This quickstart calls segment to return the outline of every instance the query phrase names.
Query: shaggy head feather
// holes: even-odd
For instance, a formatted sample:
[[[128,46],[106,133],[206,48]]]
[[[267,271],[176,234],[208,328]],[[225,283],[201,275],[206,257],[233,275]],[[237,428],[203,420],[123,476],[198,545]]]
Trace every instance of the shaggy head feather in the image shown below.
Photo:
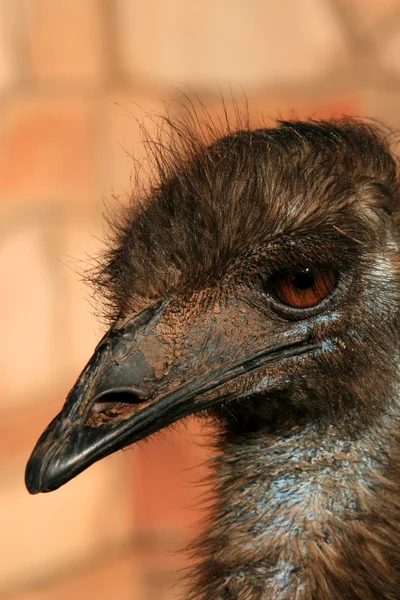
[[[154,182],[144,197],[132,196],[130,206],[121,211],[113,221],[109,250],[100,261],[101,267],[94,272],[92,282],[107,301],[111,318],[128,314],[136,306],[183,289],[211,285],[251,257],[278,241],[290,245],[290,240],[313,237],[317,247],[320,240],[328,240],[349,252],[358,251],[371,232],[374,237],[378,211],[382,209],[389,214],[397,210],[397,176],[396,163],[383,133],[378,127],[349,118],[333,121],[280,121],[275,128],[253,130],[246,128],[228,133],[208,144],[204,138],[221,135],[217,128],[209,127],[202,136],[201,123],[179,122],[171,123],[170,146],[155,144],[152,149],[155,166]]]

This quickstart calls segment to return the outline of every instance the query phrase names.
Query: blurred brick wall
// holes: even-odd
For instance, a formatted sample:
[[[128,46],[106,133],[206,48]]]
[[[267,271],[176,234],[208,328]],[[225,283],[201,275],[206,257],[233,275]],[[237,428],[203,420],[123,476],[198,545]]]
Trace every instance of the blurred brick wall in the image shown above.
[[[39,434],[57,410],[102,333],[78,273],[86,256],[94,254],[102,236],[102,197],[129,193],[133,168],[131,155],[143,156],[138,121],[152,122],[145,115],[180,97],[178,90],[186,84],[213,110],[220,111],[216,90],[243,85],[249,102],[252,121],[275,116],[326,117],[348,113],[374,117],[398,128],[400,120],[400,5],[398,0],[187,0],[0,0],[0,187],[1,211],[0,271],[3,292],[1,296],[0,495],[0,598],[18,600],[58,600],[94,598],[105,600],[169,600],[178,596],[171,572],[183,567],[184,556],[172,552],[185,544],[193,532],[198,512],[190,509],[199,493],[191,484],[201,473],[189,468],[204,460],[199,427],[191,424],[183,431],[169,433],[134,450],[106,459],[54,494],[29,497],[23,486],[24,464]]]

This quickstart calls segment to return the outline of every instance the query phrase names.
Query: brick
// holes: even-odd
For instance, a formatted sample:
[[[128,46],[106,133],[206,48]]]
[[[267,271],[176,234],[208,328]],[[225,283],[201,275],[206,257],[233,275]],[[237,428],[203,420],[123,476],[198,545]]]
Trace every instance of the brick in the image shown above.
[[[66,342],[65,363],[65,369],[71,374],[72,379],[78,375],[92,354],[96,345],[104,333],[105,327],[98,313],[99,308],[93,298],[91,288],[84,282],[84,278],[89,268],[93,266],[100,251],[105,245],[101,242],[104,238],[102,211],[103,207],[100,202],[90,211],[81,211],[71,212],[68,219],[61,251],[61,263],[58,268],[64,280],[65,308],[65,314],[63,320],[63,336]]]
[[[134,491],[137,501],[137,521],[141,528],[178,532],[183,528],[192,528],[197,525],[199,514],[198,508],[201,503],[199,499],[204,494],[205,490],[203,486],[199,489],[198,482],[205,477],[207,470],[204,466],[204,462],[211,454],[199,423],[189,420],[184,428],[182,425],[173,430],[167,430],[136,450],[138,468]]]
[[[300,3],[284,0],[278,3],[273,0],[255,0],[250,4],[245,0],[209,0],[199,3],[176,0],[166,3],[161,0],[150,0],[145,3],[135,0],[118,0],[118,38],[122,68],[132,79],[141,78],[144,83],[178,85],[186,84],[196,89],[210,88],[210,82],[218,80],[221,86],[241,84],[247,89],[264,85],[276,85],[297,83],[315,78],[346,60],[346,49],[340,26],[335,13],[324,0],[305,0]]]
[[[236,105],[227,94],[224,98],[224,104],[219,96],[213,98],[207,97],[203,99],[208,115],[201,108],[197,111],[202,122],[204,116],[206,123],[211,119],[216,125],[217,130],[224,132],[226,125],[226,114],[232,128],[246,126],[247,120],[252,128],[274,126],[277,119],[326,119],[339,117],[345,114],[359,114],[360,99],[358,93],[349,91],[345,94],[337,95],[318,92],[311,94],[297,93],[279,94],[275,93],[259,94],[248,94],[246,98],[242,94],[238,94],[235,99]],[[181,107],[184,115],[186,102]],[[243,123],[238,122],[237,112]]]
[[[166,550],[165,548],[161,550],[153,552],[152,557],[138,563],[140,575],[140,585],[141,595],[134,600],[180,600],[185,597],[184,586],[182,579],[184,571],[189,566],[186,553],[182,549],[183,543],[180,550],[176,548]]]
[[[42,229],[39,225],[30,225],[15,231],[3,240],[0,246],[0,276],[5,284],[1,298],[1,313],[7,317],[2,320],[2,342],[0,350],[1,380],[2,391],[0,401],[2,407],[7,405],[20,406],[30,402],[34,395],[33,390],[46,386],[54,375],[55,367],[54,322],[54,311],[55,293],[46,259],[45,248]]]
[[[17,55],[17,44],[21,13],[20,12],[20,7],[17,1],[11,4],[5,0],[1,0],[0,5],[0,90],[4,91],[15,83],[18,79],[18,64],[16,59]]]
[[[338,118],[346,115],[359,114],[360,101],[358,92],[350,90],[343,94],[337,95],[331,93],[326,94],[320,91],[309,94],[303,94],[299,93],[286,95],[282,94],[277,95],[271,94],[267,96],[255,96],[252,102],[254,107],[251,112],[251,121],[255,127],[260,120],[260,114],[266,120],[271,119],[273,123],[277,119],[297,119],[301,120],[312,119],[325,119]]]
[[[186,573],[191,564],[188,548],[194,537],[194,532],[187,530],[184,535],[173,535],[171,531],[167,532],[162,528],[154,531],[152,536],[150,531],[146,537],[138,540],[137,547],[134,557],[138,569],[141,594],[136,600],[157,600],[161,598],[165,600],[177,600],[185,597],[183,580]]]
[[[399,93],[395,92],[372,90],[365,90],[362,96],[362,107],[360,113],[396,130],[400,127],[400,116],[398,108],[399,107],[400,97]],[[397,135],[393,138],[396,139]]]
[[[95,181],[95,172],[94,159],[95,143],[90,103],[64,95],[64,97],[51,96],[44,98],[37,95],[23,93],[14,97],[13,102],[8,104],[0,119],[0,196],[3,202],[20,200],[29,201],[45,198],[86,198],[92,193]]]
[[[55,581],[51,580],[44,584],[35,586],[28,591],[12,594],[7,600],[69,600],[74,597],[78,600],[93,598],[97,600],[139,600],[145,596],[139,596],[140,592],[138,588],[136,571],[132,557],[129,554],[120,558],[113,559],[105,563],[103,561],[90,568],[83,569],[79,568],[75,571],[69,572]]]
[[[127,461],[126,456],[114,456],[98,463],[55,493],[29,496],[24,486],[21,472],[17,471],[12,475],[2,476],[2,486],[0,496],[0,529],[2,533],[2,547],[7,549],[7,559],[0,562],[0,594],[48,578],[56,578],[58,574],[78,567],[83,562],[113,554],[118,546],[125,543],[132,533],[133,521],[132,498],[126,486],[127,468],[132,469],[132,461]]]
[[[49,231],[49,223],[43,218],[39,224],[31,223],[19,229],[3,242],[0,253],[0,274],[8,284],[3,291],[1,308],[7,316],[2,325],[3,353],[0,359],[2,380],[0,415],[0,477],[3,483],[0,492],[0,526],[2,533],[2,542],[7,549],[7,558],[0,567],[0,592],[15,585],[49,575],[53,577],[58,570],[85,559],[88,554],[103,551],[131,534],[134,515],[134,501],[129,483],[132,476],[132,455],[124,454],[109,459],[94,467],[61,490],[48,496],[29,497],[23,486],[23,469],[34,444],[45,427],[60,409],[71,386],[88,357],[74,369],[74,351],[88,331],[86,312],[76,309],[76,294],[66,276],[70,271],[58,261],[57,251],[52,254],[43,242]],[[53,228],[62,251],[68,251],[67,222],[76,229],[74,243],[78,244],[83,227],[69,215],[64,229]],[[57,348],[64,352],[66,359],[61,359]],[[79,332],[79,340],[75,339],[74,326]],[[59,326],[64,323],[64,332]]]
[[[353,17],[359,31],[370,30],[373,34],[373,29],[382,22],[392,17],[395,13],[399,6],[398,0],[340,0],[345,10],[350,11],[353,15]]]
[[[44,392],[35,390],[30,397],[30,402],[23,407],[16,405],[4,407],[0,410],[0,473],[4,477],[14,469],[19,469],[21,475],[25,468],[26,461],[40,435],[63,405],[68,389],[68,382],[63,389],[48,389]]]
[[[150,135],[155,134],[159,124],[158,116],[165,114],[164,104],[153,97],[142,94],[133,89],[117,91],[106,97],[104,104],[104,137],[101,144],[103,155],[103,163],[108,167],[103,170],[103,178],[100,191],[109,198],[111,193],[118,195],[129,196],[135,185],[135,178],[138,165],[142,163],[142,173],[145,179],[146,165],[146,151],[143,139],[142,127],[144,126]],[[164,91],[164,99],[168,103],[169,95]]]
[[[205,464],[212,455],[210,444],[209,432],[203,421],[191,419],[185,423],[164,431],[136,449],[137,473],[134,483],[136,496],[136,513],[137,531],[145,536],[140,548],[137,559],[139,567],[142,593],[140,600],[156,600],[160,598],[171,600],[185,597],[181,580],[183,574],[190,564],[190,557],[186,549],[202,530],[204,517],[207,511],[208,484],[206,478],[209,472]]]
[[[394,72],[398,76],[400,73],[400,9],[395,30],[381,42],[378,48],[378,52],[380,64]]]
[[[26,0],[25,5],[27,28],[27,45],[29,72],[32,77],[37,80],[60,79],[81,79],[86,83],[101,80],[105,63],[103,40],[102,3],[98,0],[56,0]]]
[[[149,168],[146,158],[146,149],[141,131],[143,125],[151,136],[156,137],[161,123],[159,118],[167,112],[172,118],[180,113],[187,104],[187,100],[183,94],[175,91],[174,95],[165,97],[165,105],[133,90],[117,92],[107,98],[105,102],[105,120],[104,137],[100,145],[103,153],[102,162],[109,167],[102,170],[101,192],[108,198],[112,192],[127,198],[135,187],[136,170],[140,163],[140,180],[145,182]],[[340,95],[329,94],[313,90],[311,94],[294,95],[293,92],[285,94],[268,93],[263,95],[249,92],[247,96],[250,112],[251,125],[258,126],[264,122],[271,122],[274,118],[295,117],[317,117],[326,118],[352,112],[357,112],[358,102],[357,96],[351,92]],[[200,99],[209,111],[212,119],[224,121],[224,109],[218,93],[201,95]],[[230,118],[235,122],[235,109],[229,94],[225,94],[225,105]],[[244,108],[245,103],[242,91],[236,95],[237,102]],[[118,203],[111,202],[110,206],[118,211]],[[197,100],[192,96],[195,105]]]

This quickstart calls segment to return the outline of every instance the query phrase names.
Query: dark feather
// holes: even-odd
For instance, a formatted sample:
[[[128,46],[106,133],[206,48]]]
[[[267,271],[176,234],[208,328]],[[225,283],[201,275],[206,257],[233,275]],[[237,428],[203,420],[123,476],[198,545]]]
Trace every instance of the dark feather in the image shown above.
[[[186,598],[201,600],[385,600],[400,599],[399,323],[400,293],[398,166],[382,128],[350,118],[328,121],[280,121],[276,127],[252,130],[247,126],[233,130],[203,124],[196,116],[171,125],[168,143],[151,147],[157,172],[143,197],[135,196],[114,225],[110,247],[93,279],[109,306],[112,319],[123,318],[164,296],[189,299],[197,292],[223,287],[227,295],[231,285],[248,290],[249,303],[261,303],[252,292],[275,272],[304,264],[327,265],[348,275],[349,289],[335,315],[313,322],[313,333],[330,345],[305,373],[299,368],[286,387],[267,396],[254,393],[210,411],[219,424],[218,459],[212,464],[214,505],[208,530],[196,548],[199,563]]]

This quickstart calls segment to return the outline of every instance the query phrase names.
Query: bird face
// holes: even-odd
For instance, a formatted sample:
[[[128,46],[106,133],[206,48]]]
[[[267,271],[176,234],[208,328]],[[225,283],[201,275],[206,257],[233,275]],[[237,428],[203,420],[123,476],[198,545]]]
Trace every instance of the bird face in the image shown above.
[[[395,168],[385,145],[371,128],[347,122],[316,124],[289,123],[275,129],[233,134],[182,161],[165,183],[158,187],[148,208],[126,220],[109,255],[99,281],[111,291],[117,311],[111,327],[100,342],[67,399],[64,407],[41,436],[27,466],[26,481],[30,493],[54,490],[103,457],[141,439],[190,414],[218,410],[231,415],[244,426],[249,414],[267,422],[271,418],[344,419],[355,412],[362,421],[379,409],[388,384],[376,385],[377,366],[383,375],[396,368],[396,359],[400,300],[397,239],[391,204],[395,195]],[[376,392],[371,403],[371,385]]]

